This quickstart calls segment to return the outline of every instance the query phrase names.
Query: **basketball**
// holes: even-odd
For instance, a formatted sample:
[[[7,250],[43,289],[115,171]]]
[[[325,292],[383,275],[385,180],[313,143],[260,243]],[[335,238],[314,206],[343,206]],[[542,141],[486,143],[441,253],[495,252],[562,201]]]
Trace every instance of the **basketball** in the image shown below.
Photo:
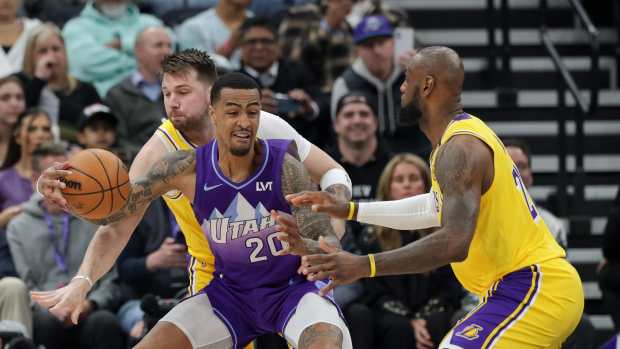
[[[70,169],[72,173],[61,180],[67,185],[61,192],[75,214],[85,219],[103,219],[123,208],[127,199],[130,186],[128,172],[125,166],[119,158],[111,152],[101,149],[87,149],[79,152],[69,159]]]

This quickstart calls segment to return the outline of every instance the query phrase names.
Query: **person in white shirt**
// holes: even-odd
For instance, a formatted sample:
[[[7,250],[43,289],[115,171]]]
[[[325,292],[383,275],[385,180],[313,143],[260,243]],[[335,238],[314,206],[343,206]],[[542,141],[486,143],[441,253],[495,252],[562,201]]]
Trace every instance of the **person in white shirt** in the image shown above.
[[[9,0],[1,2],[4,4],[0,8],[0,78],[21,71],[24,53],[26,47],[26,43],[32,31],[41,22],[37,19],[32,19],[24,17],[18,17],[17,13],[22,4],[22,0]]]

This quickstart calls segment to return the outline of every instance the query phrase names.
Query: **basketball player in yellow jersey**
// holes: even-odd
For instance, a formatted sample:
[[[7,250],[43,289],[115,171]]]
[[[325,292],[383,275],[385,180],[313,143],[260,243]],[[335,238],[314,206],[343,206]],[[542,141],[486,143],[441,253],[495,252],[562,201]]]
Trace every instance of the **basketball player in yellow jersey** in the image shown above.
[[[171,56],[164,63],[162,89],[168,120],[164,121],[154,135],[143,147],[131,165],[129,176],[132,181],[146,174],[149,168],[167,153],[180,149],[187,149],[206,144],[214,137],[214,131],[207,113],[209,104],[209,93],[216,76],[215,66],[206,53],[192,49]],[[81,308],[82,301],[94,283],[111,268],[144,214],[142,209],[140,214],[99,228],[84,258],[78,276],[69,285],[54,291],[42,293],[33,293],[32,298],[63,319],[70,317],[76,324]],[[351,197],[350,181],[343,168],[321,150],[302,137],[287,122],[272,114],[261,112],[258,136],[264,139],[292,139],[296,143],[300,158],[315,182],[320,184],[323,189],[337,194],[340,198]],[[213,256],[203,232],[195,217],[188,199],[177,193],[169,193],[164,197],[175,216],[185,236],[191,258],[190,271],[190,294],[198,293],[211,280],[214,267]],[[46,170],[39,180],[36,188],[47,198],[66,208],[66,202],[59,191],[64,185],[56,179],[68,173],[60,165]],[[102,248],[107,253],[96,256],[93,251]]]
[[[458,279],[466,289],[480,296],[482,302],[455,326],[438,346],[445,349],[469,348],[558,348],[576,326],[583,310],[583,288],[577,272],[565,259],[565,252],[554,240],[529,196],[517,169],[498,138],[479,118],[463,112],[460,99],[464,76],[462,63],[457,53],[446,47],[430,47],[419,51],[408,67],[406,80],[401,87],[403,108],[401,118],[405,121],[416,121],[434,146],[431,157],[432,193],[394,202],[359,203],[344,203],[327,194],[309,192],[293,195],[288,198],[293,204],[314,204],[313,209],[330,213],[335,216],[402,229],[417,229],[441,225],[434,233],[402,248],[375,255],[358,256],[336,250],[323,243],[323,248],[332,254],[302,257],[302,271],[312,280],[331,277],[333,281],[326,289],[368,276],[425,272],[450,263]]]

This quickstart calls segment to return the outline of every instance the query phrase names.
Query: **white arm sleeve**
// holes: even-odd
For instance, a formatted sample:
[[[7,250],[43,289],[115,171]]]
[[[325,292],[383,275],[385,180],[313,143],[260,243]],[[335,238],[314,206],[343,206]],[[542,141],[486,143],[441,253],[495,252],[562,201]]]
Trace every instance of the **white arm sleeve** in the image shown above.
[[[435,198],[433,193],[427,193],[399,200],[391,201],[367,202],[359,203],[357,218],[359,222],[387,227],[400,230],[412,230],[423,229],[440,226],[440,221]]]
[[[257,137],[264,139],[286,139],[295,141],[301,162],[303,162],[307,157],[310,152],[311,147],[311,143],[297,132],[293,127],[284,120],[278,116],[261,110],[259,128],[257,132]]]

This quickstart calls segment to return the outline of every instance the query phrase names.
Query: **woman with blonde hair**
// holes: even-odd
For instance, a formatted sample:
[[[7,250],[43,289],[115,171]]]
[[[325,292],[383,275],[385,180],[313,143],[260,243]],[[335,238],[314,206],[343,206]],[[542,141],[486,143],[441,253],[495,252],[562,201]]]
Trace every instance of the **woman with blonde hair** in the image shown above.
[[[75,140],[75,132],[84,108],[94,103],[100,102],[100,98],[95,89],[91,84],[78,80],[69,74],[67,54],[63,37],[59,28],[52,23],[45,23],[38,26],[32,33],[26,45],[22,72],[20,76],[24,81],[26,93],[26,102],[29,107],[38,107],[47,112],[55,124],[60,124],[63,139]]]
[[[408,348],[427,349],[435,348],[443,336],[449,329],[452,315],[460,306],[460,300],[465,294],[448,266],[423,274],[411,275],[385,276],[367,279],[365,284],[367,304],[373,309],[377,326],[379,345],[389,347],[406,344]],[[380,177],[377,189],[377,199],[382,201],[387,200],[397,200],[429,192],[431,185],[430,169],[424,160],[414,154],[404,153],[393,157],[385,167]],[[369,254],[396,249],[432,233],[432,230],[416,231],[400,231],[384,227],[366,226],[361,239],[366,242],[365,249]],[[398,330],[401,336],[389,335]]]

